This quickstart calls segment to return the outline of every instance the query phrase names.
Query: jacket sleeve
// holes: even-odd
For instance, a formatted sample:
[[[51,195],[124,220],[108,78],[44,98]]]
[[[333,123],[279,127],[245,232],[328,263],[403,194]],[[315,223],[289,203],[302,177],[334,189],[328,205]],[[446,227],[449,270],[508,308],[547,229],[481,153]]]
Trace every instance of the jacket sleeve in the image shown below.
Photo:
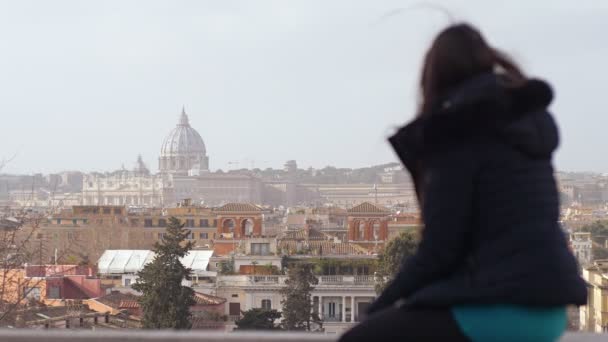
[[[423,178],[420,184],[423,197],[421,208],[425,226],[422,232],[422,238],[416,253],[411,257],[405,260],[394,279],[385,290],[369,308],[368,312],[373,313],[392,305],[400,299],[405,299],[413,293],[423,287],[449,275],[466,258],[467,252],[466,247],[471,225],[475,173],[477,168],[475,159],[471,149],[464,147],[457,149],[451,149],[436,155],[425,162],[425,170]]]

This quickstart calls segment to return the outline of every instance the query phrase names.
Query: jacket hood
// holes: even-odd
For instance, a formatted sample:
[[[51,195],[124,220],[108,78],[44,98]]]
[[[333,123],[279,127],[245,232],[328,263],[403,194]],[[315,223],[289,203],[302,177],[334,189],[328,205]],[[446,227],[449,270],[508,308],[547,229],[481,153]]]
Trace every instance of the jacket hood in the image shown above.
[[[419,159],[436,149],[480,136],[486,136],[501,140],[533,158],[550,158],[553,151],[557,148],[559,141],[557,125],[547,109],[553,98],[553,91],[546,82],[536,79],[531,79],[519,86],[512,86],[500,75],[491,73],[482,75],[467,81],[444,95],[432,106],[431,113],[425,113],[400,129],[389,140],[404,163],[411,163],[414,159]]]

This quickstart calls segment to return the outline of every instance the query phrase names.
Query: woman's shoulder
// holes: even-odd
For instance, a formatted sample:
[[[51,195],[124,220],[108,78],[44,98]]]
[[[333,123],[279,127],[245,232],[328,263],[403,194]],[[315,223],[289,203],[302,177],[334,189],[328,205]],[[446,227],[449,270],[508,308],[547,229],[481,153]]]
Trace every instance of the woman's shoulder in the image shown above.
[[[479,80],[473,80],[475,86],[465,85],[444,97],[434,112],[421,115],[403,127],[389,139],[399,155],[406,154],[410,156],[414,155],[418,161],[456,153],[469,154],[477,149],[487,150],[496,144],[509,147],[532,158],[550,158],[559,143],[559,136],[557,126],[552,116],[546,109],[552,98],[552,90],[548,84],[539,80],[530,80],[518,87],[508,87],[492,78],[483,77]]]

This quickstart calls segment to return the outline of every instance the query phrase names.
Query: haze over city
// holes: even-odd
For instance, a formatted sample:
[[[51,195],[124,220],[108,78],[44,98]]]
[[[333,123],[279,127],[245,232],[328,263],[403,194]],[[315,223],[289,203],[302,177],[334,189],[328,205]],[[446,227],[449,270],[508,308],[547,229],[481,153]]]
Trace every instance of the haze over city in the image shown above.
[[[541,75],[554,85],[557,96],[552,108],[560,124],[563,141],[556,160],[558,169],[608,171],[608,160],[587,157],[588,147],[602,141],[607,121],[601,103],[605,69],[601,69],[608,47],[601,43],[607,28],[608,3],[601,1],[544,1],[529,2],[439,1],[421,4],[415,1],[232,1],[210,2],[191,1],[101,2],[61,1],[0,1],[0,45],[4,54],[0,60],[0,111],[2,118],[0,158],[16,157],[1,172],[12,173],[58,172],[64,170],[107,171],[130,165],[140,152],[151,169],[157,169],[157,158],[163,137],[174,127],[184,104],[192,126],[201,133],[211,157],[210,169],[231,169],[237,160],[242,167],[280,167],[285,160],[297,159],[300,167],[357,167],[396,161],[384,138],[395,128],[414,116],[416,104],[416,85],[421,59],[431,37],[451,20],[437,7],[446,9],[455,20],[468,20],[479,26],[496,45],[504,48],[532,75]]]

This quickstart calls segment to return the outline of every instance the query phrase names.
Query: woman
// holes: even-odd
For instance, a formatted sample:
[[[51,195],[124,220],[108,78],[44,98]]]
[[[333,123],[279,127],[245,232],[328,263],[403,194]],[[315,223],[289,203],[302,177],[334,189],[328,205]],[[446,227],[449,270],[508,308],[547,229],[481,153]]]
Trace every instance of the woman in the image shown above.
[[[368,319],[345,334],[341,341],[399,340],[404,341],[555,341],[566,329],[566,304],[584,305],[586,301],[586,285],[579,276],[576,262],[569,250],[565,237],[558,224],[559,200],[551,162],[552,154],[558,145],[558,129],[547,109],[553,96],[550,86],[543,81],[527,78],[517,66],[502,54],[488,45],[477,30],[464,23],[445,28],[436,38],[426,56],[420,82],[421,102],[418,116],[388,140],[412,176],[425,225],[419,247],[415,255],[407,259],[390,285],[370,307]]]

